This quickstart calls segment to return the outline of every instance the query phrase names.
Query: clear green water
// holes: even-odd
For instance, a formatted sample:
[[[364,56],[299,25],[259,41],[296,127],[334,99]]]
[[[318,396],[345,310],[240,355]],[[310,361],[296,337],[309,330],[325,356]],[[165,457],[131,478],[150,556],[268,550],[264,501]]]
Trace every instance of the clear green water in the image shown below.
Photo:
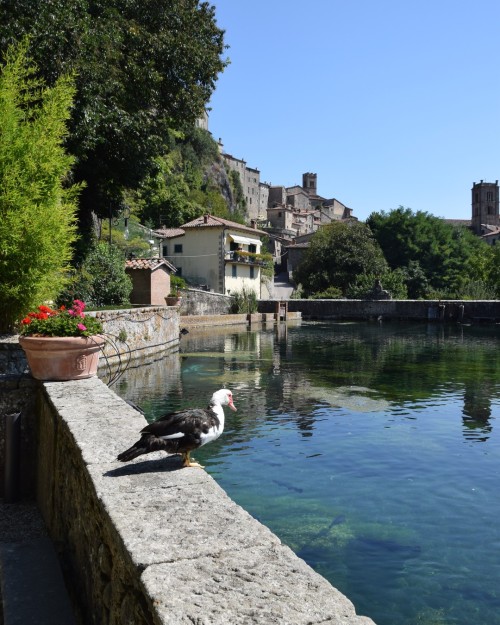
[[[221,439],[194,454],[231,497],[277,534],[291,548],[353,601],[358,613],[369,615],[379,625],[500,625],[500,422],[500,327],[446,327],[431,325],[303,323],[299,326],[258,331],[213,330],[210,336],[198,337],[190,334],[182,339],[182,352],[149,366],[127,371],[116,387],[118,393],[144,407],[150,419],[187,405],[205,405],[214,390],[224,386],[233,389],[238,412],[226,411],[226,429]]]

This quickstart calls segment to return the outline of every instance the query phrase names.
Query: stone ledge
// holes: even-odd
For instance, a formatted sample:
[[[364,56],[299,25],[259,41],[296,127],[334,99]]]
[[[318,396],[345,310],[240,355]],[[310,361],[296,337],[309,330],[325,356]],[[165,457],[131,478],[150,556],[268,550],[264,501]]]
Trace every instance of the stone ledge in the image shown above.
[[[135,441],[139,431],[145,424],[145,419],[97,379],[45,384],[39,416],[38,501],[50,533],[60,552],[64,570],[69,571],[73,597],[85,622],[91,625],[106,623],[143,625],[228,625],[274,623],[297,625],[329,623],[333,625],[374,625],[370,619],[357,616],[351,602],[280,542],[277,537],[233,501],[205,471],[194,469],[180,469],[180,457],[167,457],[160,452],[143,457],[125,465],[115,461],[116,455]]]

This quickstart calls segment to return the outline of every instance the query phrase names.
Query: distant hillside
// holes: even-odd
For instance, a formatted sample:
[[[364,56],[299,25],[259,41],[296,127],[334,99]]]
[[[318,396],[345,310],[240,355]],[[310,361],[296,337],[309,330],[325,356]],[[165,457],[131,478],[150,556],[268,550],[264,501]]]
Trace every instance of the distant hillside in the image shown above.
[[[157,171],[145,181],[137,192],[130,192],[127,197],[127,203],[140,221],[152,228],[167,227],[176,227],[193,219],[206,212],[241,223],[245,223],[246,209],[240,178],[237,172],[228,171],[219,152],[218,146],[208,131],[200,128],[194,128],[186,134],[173,133],[169,140],[169,151],[157,160]]]

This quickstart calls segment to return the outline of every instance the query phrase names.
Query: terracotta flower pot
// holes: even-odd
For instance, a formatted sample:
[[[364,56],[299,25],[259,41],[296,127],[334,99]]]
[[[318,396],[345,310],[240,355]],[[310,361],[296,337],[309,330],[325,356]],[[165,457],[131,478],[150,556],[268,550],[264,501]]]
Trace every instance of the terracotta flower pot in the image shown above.
[[[27,360],[32,374],[35,379],[47,381],[62,381],[88,378],[96,374],[100,350],[105,341],[103,336],[97,335],[89,337],[47,337],[19,336],[19,342],[26,354]]]
[[[165,297],[165,299],[167,306],[179,306],[182,300],[181,296],[172,295],[168,295],[170,296]]]

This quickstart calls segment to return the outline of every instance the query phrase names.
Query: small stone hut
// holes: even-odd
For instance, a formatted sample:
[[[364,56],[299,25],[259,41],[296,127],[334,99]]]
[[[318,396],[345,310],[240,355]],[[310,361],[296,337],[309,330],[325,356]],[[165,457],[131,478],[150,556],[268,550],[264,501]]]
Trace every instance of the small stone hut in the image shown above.
[[[131,304],[136,305],[165,305],[165,297],[170,293],[170,275],[176,272],[176,268],[167,260],[162,258],[135,258],[126,261],[125,271],[131,277],[133,288],[130,297]]]

